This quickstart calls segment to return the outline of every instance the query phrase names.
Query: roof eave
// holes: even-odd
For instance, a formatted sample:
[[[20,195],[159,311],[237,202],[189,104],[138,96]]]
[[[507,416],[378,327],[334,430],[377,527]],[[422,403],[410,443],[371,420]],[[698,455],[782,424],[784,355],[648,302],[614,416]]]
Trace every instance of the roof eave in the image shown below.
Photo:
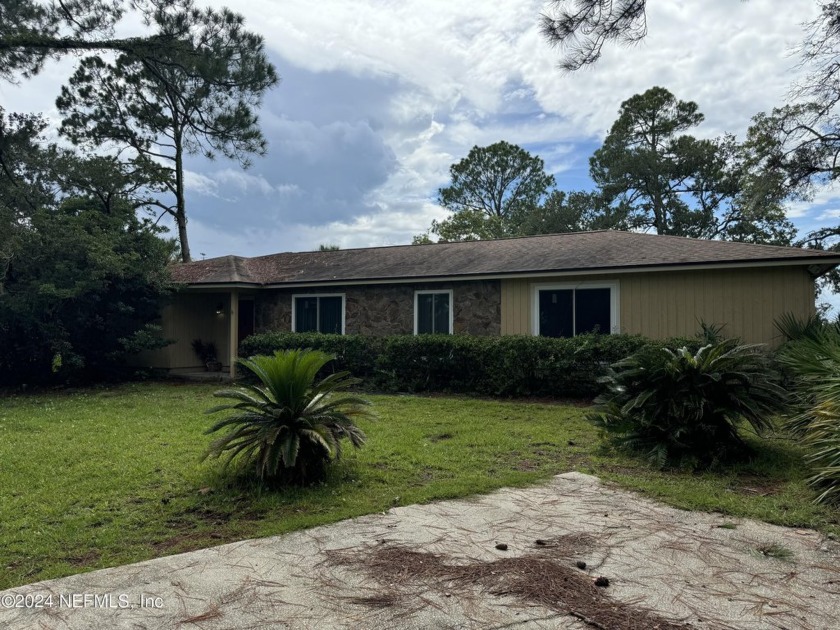
[[[815,263],[808,266],[808,271],[815,279],[820,277],[831,271],[839,265],[840,261],[837,262],[818,264]]]
[[[215,282],[209,283],[197,282],[193,283],[189,282],[178,282],[174,282],[178,290],[219,289],[227,290],[241,288],[251,289],[264,288],[265,285],[254,282]]]
[[[468,280],[487,280],[565,276],[639,273],[648,273],[660,271],[677,271],[681,269],[704,270],[790,266],[819,266],[814,264],[814,257],[793,259],[787,258],[772,259],[757,261],[730,261],[711,263],[700,262],[694,263],[672,263],[618,267],[612,266],[585,268],[571,268],[535,271],[522,270],[505,272],[420,276],[377,277],[359,279],[338,278],[313,280],[270,282],[258,286],[261,288],[272,289],[323,286],[377,284],[401,284],[415,282],[448,282]],[[823,274],[840,264],[840,256],[829,258],[821,257],[819,267],[825,267]]]

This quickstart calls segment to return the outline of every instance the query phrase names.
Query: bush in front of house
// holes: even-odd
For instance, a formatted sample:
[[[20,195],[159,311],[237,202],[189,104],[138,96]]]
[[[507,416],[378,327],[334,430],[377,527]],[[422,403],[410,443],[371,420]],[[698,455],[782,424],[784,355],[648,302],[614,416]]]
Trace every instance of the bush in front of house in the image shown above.
[[[225,434],[212,443],[205,457],[228,455],[227,464],[238,458],[247,466],[253,466],[256,476],[261,480],[300,484],[323,477],[330,462],[340,457],[342,440],[347,438],[354,447],[361,447],[365,439],[364,433],[355,423],[356,418],[370,416],[366,400],[344,392],[358,381],[345,372],[338,372],[318,381],[317,374],[334,356],[316,350],[276,351],[272,356],[258,356],[238,361],[259,379],[260,385],[245,385],[241,388],[216,391],[214,396],[234,401],[208,410],[208,414],[226,411],[232,412],[207,430],[208,434],[227,429]]]
[[[160,348],[169,344],[155,322],[170,291],[167,263],[172,252],[172,243],[161,238],[160,229],[138,216],[132,205],[118,201],[106,212],[90,199],[69,198],[54,206],[40,208],[9,226],[16,229],[10,242],[13,264],[0,268],[0,388],[8,386],[78,384],[130,377],[134,371],[125,359],[142,351]],[[4,223],[1,240],[5,241],[7,227]]]
[[[531,336],[401,336],[388,338],[377,363],[377,380],[386,390],[443,391],[510,397],[537,396],[585,398],[594,396],[599,390],[597,381],[608,365],[652,342],[643,337],[628,335],[583,335],[572,338],[551,338]]]
[[[646,453],[653,462],[660,466],[671,464],[701,468],[740,458],[750,452],[739,434],[739,425],[745,421],[757,432],[770,428],[772,417],[784,408],[787,396],[763,346],[739,345],[738,340],[725,340],[717,343],[705,345],[695,352],[685,347],[677,349],[646,347],[612,366],[601,380],[607,390],[596,399],[596,410],[590,417],[617,445]]]
[[[808,326],[798,338],[793,338],[778,352],[778,360],[790,374],[794,393],[794,402],[786,427],[810,449],[806,458],[815,471],[807,481],[820,492],[817,502],[840,503],[840,326],[836,325]]]
[[[249,356],[296,348],[315,348],[337,356],[324,370],[348,370],[363,379],[365,387],[386,391],[445,392],[510,397],[538,396],[576,398],[592,398],[601,390],[597,379],[605,374],[607,366],[644,347],[699,347],[698,339],[683,339],[661,342],[634,335],[583,335],[573,338],[551,338],[530,336],[406,335],[379,337],[355,335],[327,335],[315,333],[264,333],[251,336],[241,344],[241,355]]]
[[[348,371],[357,378],[368,379],[374,375],[376,358],[381,353],[384,342],[383,337],[371,337],[359,335],[347,335],[312,333],[268,332],[249,336],[241,343],[239,352],[241,356],[272,355],[277,351],[305,348],[320,350],[334,356],[334,360],[324,368],[326,373],[337,371]]]

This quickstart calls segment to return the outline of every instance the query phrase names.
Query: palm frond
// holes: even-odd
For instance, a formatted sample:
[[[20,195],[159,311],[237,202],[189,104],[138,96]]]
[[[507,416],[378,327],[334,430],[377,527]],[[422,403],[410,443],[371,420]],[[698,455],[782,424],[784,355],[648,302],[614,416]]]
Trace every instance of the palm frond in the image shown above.
[[[779,355],[779,360],[793,375],[793,385],[796,391],[795,403],[786,425],[790,432],[801,440],[810,451],[807,459],[815,472],[808,480],[810,485],[821,491],[817,497],[816,502],[840,503],[840,330],[834,326],[823,326],[809,334],[787,344]]]

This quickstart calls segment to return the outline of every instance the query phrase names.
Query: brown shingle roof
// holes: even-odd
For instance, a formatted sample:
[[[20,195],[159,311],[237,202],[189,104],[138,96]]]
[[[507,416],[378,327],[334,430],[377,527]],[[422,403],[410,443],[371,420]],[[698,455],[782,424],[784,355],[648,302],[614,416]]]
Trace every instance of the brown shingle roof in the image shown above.
[[[171,267],[173,280],[180,283],[192,284],[252,283],[257,285],[261,282],[251,274],[248,265],[249,259],[242,257],[229,255],[227,256],[192,262],[184,264],[176,264]]]
[[[831,267],[840,262],[840,254],[817,250],[705,240],[617,231],[599,231],[526,237],[497,240],[276,254],[250,258],[231,256],[173,265],[172,273],[174,281],[193,285],[249,283],[256,284],[339,283],[345,281],[395,280],[532,273],[643,269],[649,267],[706,265],[711,264],[753,264],[765,262],[789,262],[793,264],[816,264]]]

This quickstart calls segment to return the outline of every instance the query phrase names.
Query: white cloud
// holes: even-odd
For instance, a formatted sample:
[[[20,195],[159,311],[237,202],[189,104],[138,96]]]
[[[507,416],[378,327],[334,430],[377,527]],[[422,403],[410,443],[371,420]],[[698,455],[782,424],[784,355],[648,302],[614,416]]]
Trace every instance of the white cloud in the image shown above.
[[[272,184],[262,175],[252,175],[242,170],[238,170],[230,168],[226,168],[213,173],[213,178],[219,185],[233,187],[242,193],[257,192],[265,196],[280,194],[281,195],[286,195],[298,193],[300,189],[297,185],[284,183]]]
[[[829,219],[840,218],[840,208],[835,208],[828,210],[824,211],[819,214],[817,218],[819,220],[824,220]]]
[[[186,191],[190,192],[194,192],[200,195],[218,197],[218,182],[211,177],[185,168],[184,175],[184,186]]]
[[[315,72],[342,71],[364,76],[394,76],[427,102],[413,109],[453,109],[468,102],[470,108],[487,113],[495,112],[506,97],[505,88],[512,79],[524,83],[518,90],[532,92],[546,111],[567,117],[586,135],[604,134],[622,100],[655,84],[665,85],[681,98],[698,101],[708,117],[710,133],[743,130],[752,114],[781,102],[789,85],[795,60],[789,55],[792,47],[802,40],[801,24],[818,10],[811,0],[794,0],[780,4],[734,3],[730,0],[649,3],[649,37],[635,48],[608,47],[596,67],[574,75],[563,75],[556,69],[557,55],[538,34],[537,25],[543,2],[514,0],[485,3],[440,0],[348,3],[343,0],[324,0],[316,13],[310,3],[299,0],[284,1],[282,14],[276,2],[261,0],[240,9],[251,16],[250,25],[266,32],[268,45],[292,63]]]
[[[804,201],[799,201],[788,204],[787,217],[794,219],[806,218],[819,220],[831,217],[825,214],[827,210],[826,206],[836,204],[840,195],[840,184],[836,183],[831,183],[816,190],[811,199]]]
[[[564,186],[584,185],[587,158],[614,120],[622,101],[657,84],[666,87],[681,99],[697,101],[707,120],[697,133],[711,137],[727,131],[742,134],[754,114],[782,103],[798,72],[791,51],[802,39],[801,23],[814,16],[819,6],[812,0],[743,3],[730,0],[663,0],[649,3],[649,38],[634,48],[609,46],[596,66],[569,76],[557,70],[557,53],[538,35],[538,18],[545,5],[542,0],[499,0],[492,2],[437,0],[321,0],[316,10],[305,0],[252,0],[235,8],[246,16],[246,27],[262,33],[284,80],[266,99],[260,120],[270,141],[269,155],[245,173],[229,163],[218,164],[193,158],[188,163],[190,230],[217,250],[234,247],[289,249],[318,246],[316,241],[342,238],[341,246],[406,242],[444,213],[432,203],[437,189],[447,181],[449,165],[465,156],[471,147],[505,139],[539,154]],[[49,65],[41,76],[18,87],[0,85],[0,103],[9,110],[43,111],[57,120],[53,103],[75,60]],[[804,223],[831,219],[838,190],[823,190],[811,204],[791,204],[790,216]]]

